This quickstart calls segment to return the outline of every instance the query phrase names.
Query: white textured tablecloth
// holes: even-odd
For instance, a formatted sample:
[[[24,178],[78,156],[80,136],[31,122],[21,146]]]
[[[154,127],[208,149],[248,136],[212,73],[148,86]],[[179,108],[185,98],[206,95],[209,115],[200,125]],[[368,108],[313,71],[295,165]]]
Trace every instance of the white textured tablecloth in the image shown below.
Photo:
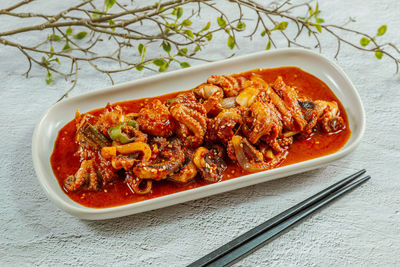
[[[368,183],[305,220],[285,234],[239,262],[238,266],[400,266],[400,140],[400,75],[394,75],[394,65],[386,58],[379,62],[371,55],[360,52],[348,46],[343,46],[338,62],[357,87],[365,107],[367,118],[366,132],[361,144],[352,154],[324,168],[199,200],[141,214],[104,221],[82,221],[60,210],[47,199],[36,178],[31,159],[31,138],[34,126],[43,112],[61,96],[69,84],[58,77],[51,86],[45,86],[44,71],[35,67],[27,80],[22,74],[27,66],[26,60],[17,49],[0,46],[0,121],[1,150],[0,165],[0,265],[102,265],[147,265],[172,266],[188,264],[251,228],[360,168],[367,168],[372,178]],[[320,1],[321,15],[328,22],[345,22],[349,15],[357,20],[351,27],[374,34],[379,25],[388,24],[388,31],[384,38],[400,45],[400,1],[395,0],[351,1]],[[109,85],[107,77],[92,70],[88,67],[82,66],[85,71],[81,73],[77,86],[71,95],[95,90]],[[35,9],[48,13],[76,1],[39,1],[34,5]],[[241,41],[243,47],[237,54],[244,54],[261,50],[265,47],[265,41],[257,38],[252,42]],[[207,50],[210,58],[220,59],[227,54],[225,37],[220,42],[215,41],[213,50]],[[146,75],[157,75],[153,73],[132,72],[114,76],[116,82],[128,81]],[[0,31],[22,24],[14,18],[4,16],[0,22]],[[336,42],[328,40],[322,53],[332,58],[335,52]],[[1,0],[0,9],[13,4],[12,0]],[[31,35],[32,40],[36,40],[37,36]]]

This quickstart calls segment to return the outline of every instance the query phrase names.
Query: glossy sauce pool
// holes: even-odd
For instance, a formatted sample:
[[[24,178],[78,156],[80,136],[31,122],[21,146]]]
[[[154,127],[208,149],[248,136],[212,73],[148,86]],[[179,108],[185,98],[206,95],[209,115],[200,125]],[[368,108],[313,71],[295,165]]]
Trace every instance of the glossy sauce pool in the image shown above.
[[[184,185],[178,185],[172,182],[167,181],[153,182],[152,192],[145,195],[134,194],[122,179],[114,181],[107,185],[100,191],[84,191],[68,192],[63,186],[64,181],[69,175],[74,174],[78,170],[80,165],[79,156],[74,155],[78,151],[78,146],[75,142],[76,125],[74,120],[66,125],[59,131],[50,160],[53,171],[63,191],[74,201],[84,206],[95,208],[100,208],[116,206],[137,202],[199,187],[208,184],[202,180],[197,178],[191,183]],[[345,122],[346,128],[334,134],[324,134],[317,132],[308,139],[296,139],[290,147],[287,158],[282,162],[280,166],[284,166],[334,153],[344,146],[350,137],[351,133],[348,123],[347,115],[342,105],[326,84],[314,76],[295,67],[284,67],[272,69],[254,70],[239,74],[242,76],[249,76],[253,73],[261,75],[266,82],[273,83],[278,76],[282,76],[283,80],[287,85],[296,87],[299,93],[309,97],[314,100],[336,101],[339,105],[341,115]],[[126,113],[139,111],[147,101],[152,100],[150,98],[114,103],[122,107]],[[248,174],[235,164],[228,162],[228,167],[224,173],[221,182],[240,176]],[[174,97],[180,92],[155,97],[163,102]],[[102,112],[105,108],[103,108],[88,112],[95,115]]]

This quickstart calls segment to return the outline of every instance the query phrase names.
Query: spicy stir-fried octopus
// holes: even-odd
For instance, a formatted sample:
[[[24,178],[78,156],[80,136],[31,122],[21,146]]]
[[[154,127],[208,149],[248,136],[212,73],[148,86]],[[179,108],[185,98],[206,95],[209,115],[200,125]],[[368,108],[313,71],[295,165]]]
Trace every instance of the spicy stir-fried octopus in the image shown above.
[[[336,102],[313,100],[299,94],[296,89],[285,84],[281,77],[277,77],[274,83],[268,84],[260,76],[254,75],[247,79],[238,75],[225,76],[213,75],[204,83],[193,89],[163,103],[158,99],[150,99],[138,113],[124,113],[119,106],[107,105],[103,113],[98,116],[77,113],[75,118],[77,125],[76,141],[79,146],[78,153],[81,159],[81,165],[77,172],[66,179],[64,185],[68,191],[85,190],[99,190],[114,179],[123,179],[136,194],[146,194],[151,192],[153,181],[167,180],[180,184],[185,184],[195,179],[202,179],[211,183],[220,181],[228,162],[234,163],[247,172],[257,172],[273,168],[280,164],[286,157],[294,138],[306,138],[316,131],[331,133],[343,129],[345,125]]]

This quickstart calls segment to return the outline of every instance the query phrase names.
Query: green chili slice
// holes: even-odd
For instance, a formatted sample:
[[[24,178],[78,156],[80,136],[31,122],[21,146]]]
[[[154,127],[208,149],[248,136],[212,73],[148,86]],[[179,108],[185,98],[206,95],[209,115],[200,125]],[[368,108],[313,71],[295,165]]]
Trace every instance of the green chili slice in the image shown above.
[[[110,137],[112,140],[116,140],[124,144],[134,141],[135,140],[134,136],[133,138],[129,138],[126,134],[122,132],[122,126],[124,125],[117,125],[119,126],[115,126],[108,129],[108,133]]]
[[[128,126],[132,126],[135,130],[138,130],[139,129],[139,125],[137,121],[133,120],[129,120],[127,123]]]

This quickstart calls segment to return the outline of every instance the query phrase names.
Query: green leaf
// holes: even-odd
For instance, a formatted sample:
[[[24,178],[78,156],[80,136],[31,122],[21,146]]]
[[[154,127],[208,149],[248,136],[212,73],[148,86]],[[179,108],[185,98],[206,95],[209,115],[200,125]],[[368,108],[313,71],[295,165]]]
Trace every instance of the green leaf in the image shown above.
[[[53,77],[51,73],[49,72],[48,71],[45,79],[47,85],[48,84],[49,84],[53,81]]]
[[[177,12],[177,8],[174,8],[171,13],[171,14],[176,16]]]
[[[109,20],[109,24],[111,25],[115,25],[115,22],[113,20]],[[115,28],[111,28],[112,31],[115,32]]]
[[[162,44],[163,50],[168,53],[171,51],[171,46],[169,42],[164,41]]]
[[[160,3],[158,2],[156,2],[155,5],[158,5],[158,7],[157,11],[161,11],[164,10],[164,7],[158,4]]]
[[[286,29],[288,25],[288,22],[284,22],[286,21],[282,22],[276,25],[275,26],[273,29],[274,30],[278,30],[282,31]]]
[[[50,51],[50,52],[54,52],[54,48],[51,44]],[[52,58],[53,56],[53,54],[49,54],[49,58]]]
[[[71,48],[68,42],[67,41],[62,50],[67,50]]]
[[[186,26],[191,26],[192,25],[192,21],[191,21],[187,19],[185,19],[181,24],[181,25]]]
[[[49,40],[56,41],[60,41],[62,39],[61,36],[54,34],[50,36],[49,35]]]
[[[380,60],[381,58],[382,60],[383,54],[379,49],[374,50],[376,51],[375,54],[376,58]]]
[[[187,54],[188,49],[187,48],[183,48],[179,50],[178,54],[179,56],[183,56]]]
[[[55,58],[54,61],[55,61],[59,64],[61,64],[60,60],[58,59],[60,58]]]
[[[92,13],[92,18],[96,19],[102,16],[101,15],[101,14],[96,13]],[[101,12],[97,9],[94,9],[95,12]]]
[[[269,40],[266,47],[266,50],[269,50],[271,47],[271,41]]]
[[[234,38],[231,36],[228,37],[228,41],[227,43],[228,47],[232,50],[235,46]]]
[[[169,66],[167,63],[165,65],[161,66],[160,65],[159,72],[163,72],[167,70]]]
[[[144,46],[141,42],[138,47],[138,51],[140,55],[142,55],[144,47]]]
[[[360,44],[364,47],[368,45],[370,43],[370,39],[366,38],[367,37],[362,37],[360,41]]]
[[[383,25],[379,27],[377,31],[377,36],[381,36],[385,34],[387,29],[387,25]]]
[[[200,45],[197,45],[195,48],[194,52],[196,53],[197,52],[200,50]]]
[[[246,28],[246,24],[243,22],[239,22],[236,27],[238,28],[236,29],[243,30]]]
[[[81,32],[77,33],[79,34],[74,35],[74,38],[79,39],[79,40],[85,38],[87,34],[87,32],[83,31]]]
[[[192,31],[190,30],[185,30],[184,33],[188,36],[193,39],[194,37],[194,35]]]
[[[208,41],[211,41],[213,36],[212,33],[210,33],[205,36]]]
[[[48,66],[50,63],[43,55],[42,60],[41,62],[46,66]]]
[[[317,24],[314,24],[314,25],[317,30],[317,31],[321,33],[322,31],[321,25]]]
[[[321,18],[316,18],[316,22],[320,24],[325,22],[325,20]]]
[[[266,30],[263,30],[260,35],[262,36],[262,37],[266,35]]]
[[[186,68],[190,67],[190,64],[187,62],[181,62],[180,64],[181,68]]]
[[[136,66],[136,69],[139,71],[141,71],[145,68],[141,65],[137,65],[139,66]]]
[[[110,19],[109,21],[108,21],[110,26],[117,24],[114,22],[116,21],[114,21]],[[112,28],[112,31],[115,32],[115,28]]]
[[[221,17],[218,17],[217,20],[217,22],[220,27],[225,27],[227,24],[225,19]]]
[[[153,64],[160,67],[166,65],[167,63],[165,60],[161,59],[155,59],[154,61],[153,59]]]
[[[69,26],[66,31],[66,35],[72,35],[73,31],[71,27]]]
[[[208,22],[206,25],[200,32],[207,31],[209,28],[210,30],[211,22]]]
[[[109,10],[111,7],[112,9],[112,7],[116,2],[116,0],[105,0],[106,10]]]
[[[183,13],[183,9],[180,7],[178,7],[177,10],[176,16],[178,20],[180,17],[182,17]]]

